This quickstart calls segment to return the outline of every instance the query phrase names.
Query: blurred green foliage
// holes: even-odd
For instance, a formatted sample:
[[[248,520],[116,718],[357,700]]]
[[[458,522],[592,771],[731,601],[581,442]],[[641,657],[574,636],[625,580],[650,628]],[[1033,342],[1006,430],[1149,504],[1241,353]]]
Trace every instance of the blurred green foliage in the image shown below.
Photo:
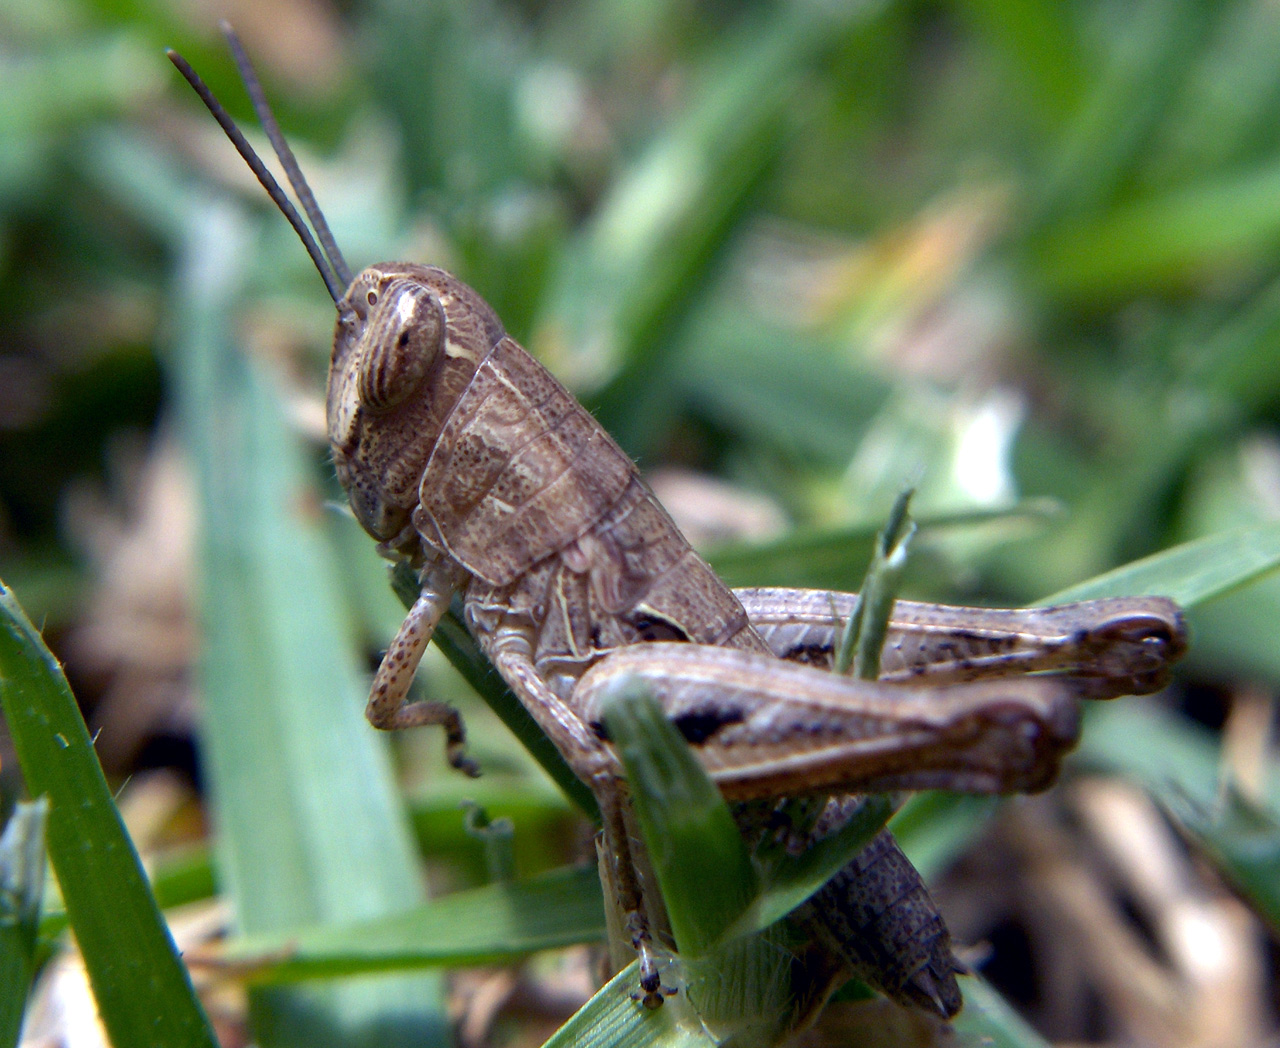
[[[725,549],[721,563],[734,582],[856,587],[874,531],[905,479],[916,479],[921,522],[905,587],[913,596],[1026,603],[1178,542],[1268,523],[1280,512],[1280,11],[1264,0],[1005,0],[796,2],[363,0],[335,10],[314,0],[276,0],[235,17],[285,128],[352,265],[399,257],[442,264],[479,289],[518,338],[559,373],[648,471],[671,463],[713,473],[773,498],[794,529],[770,547]],[[354,660],[385,642],[400,615],[368,542],[319,507],[338,495],[315,432],[285,422],[314,412],[327,358],[332,309],[305,255],[162,55],[180,49],[248,128],[249,110],[214,25],[155,0],[2,0],[0,37],[0,574],[54,638],[80,624],[100,573],[99,522],[83,513],[85,486],[106,490],[125,519],[136,507],[131,479],[175,432],[187,442],[203,536],[195,576],[208,644],[200,687],[241,697],[244,713],[210,718],[214,803],[227,818],[238,760],[261,763],[280,731],[304,731],[317,679],[336,706],[360,707]],[[366,839],[320,840],[338,777],[330,774],[357,718],[341,715],[242,788],[245,837],[218,841],[220,881],[244,909],[256,877],[294,886],[295,921],[377,919],[410,877],[392,767],[372,748],[351,765],[381,800]],[[526,876],[563,860],[565,804],[496,725],[473,729],[473,748],[492,774],[475,786],[422,772],[436,759],[406,746],[399,771],[415,783],[417,838],[463,860],[467,884],[482,879],[479,850],[445,814],[464,794],[516,819],[516,868]],[[1280,581],[1268,580],[1195,609],[1192,671],[1225,687],[1244,679],[1280,687]],[[373,863],[385,882],[348,908],[326,867]],[[397,1028],[414,1037],[442,1022],[436,989],[419,985],[421,1009]],[[298,881],[280,881],[279,858],[252,858],[248,845],[288,849]],[[463,689],[435,663],[429,687],[445,696]]]

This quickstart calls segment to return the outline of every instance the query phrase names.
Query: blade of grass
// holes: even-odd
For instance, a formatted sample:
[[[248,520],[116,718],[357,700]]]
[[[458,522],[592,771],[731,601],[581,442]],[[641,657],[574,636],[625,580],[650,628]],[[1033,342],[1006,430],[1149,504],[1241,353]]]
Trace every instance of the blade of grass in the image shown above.
[[[312,471],[273,391],[230,341],[238,256],[246,252],[246,232],[232,212],[210,208],[193,212],[174,315],[182,318],[172,372],[186,442],[193,460],[202,529],[199,537],[200,615],[204,644],[200,675],[205,711],[202,738],[219,825],[216,852],[220,881],[233,902],[238,927],[249,934],[394,914],[421,902],[425,893],[385,746],[360,715],[367,690],[345,632],[345,607]],[[427,973],[313,987],[275,988],[255,993],[251,1006],[255,1032],[262,1045],[422,1044],[444,1041],[447,1029],[439,981]]]
[[[1186,283],[1216,269],[1234,269],[1249,259],[1269,257],[1280,233],[1280,168],[1273,162],[1254,170],[1221,174],[1216,181],[1174,190],[1159,196],[1126,204],[1092,218],[1052,231],[1035,248],[1033,264],[1040,278],[1052,293],[1077,300],[1115,299],[1136,292]]]
[[[787,585],[791,586],[831,584],[833,578],[856,579],[873,556],[874,538],[881,526],[880,522],[865,522],[822,531],[798,531],[768,542],[727,545],[707,552],[707,558],[720,576],[733,586]],[[1011,506],[946,513],[924,513],[915,519],[921,538],[954,529],[1004,523],[1020,526],[1051,518],[1060,512],[1059,504],[1052,499],[1024,499]]]
[[[216,890],[211,858],[207,847],[202,844],[186,849],[159,862],[151,877],[151,890],[161,910],[212,897]],[[66,913],[56,883],[45,892],[45,906],[40,920],[39,933],[42,938],[49,939],[59,934],[67,925]]]
[[[965,1048],[1049,1048],[1048,1043],[987,983],[977,976],[959,979],[966,1006],[953,1022],[957,1042]]]
[[[529,876],[563,865],[565,843],[577,839],[582,825],[579,814],[565,803],[558,793],[548,788],[545,792],[531,786],[524,775],[499,787],[496,776],[487,776],[479,780],[469,780],[465,797],[459,798],[434,789],[411,801],[411,815],[416,839],[422,854],[446,854],[457,870],[461,886],[485,883],[487,861],[482,843],[467,833],[459,818],[460,807],[467,802],[481,803],[493,816],[510,820],[514,825],[513,848],[517,874]],[[486,777],[494,782],[494,789],[482,788]]]
[[[834,671],[840,674],[849,673],[861,680],[879,679],[881,653],[887,634],[890,617],[907,561],[908,548],[918,526],[907,514],[914,488],[906,487],[895,501],[885,525],[877,534],[872,557],[860,587],[858,600],[838,643],[834,658]]]
[[[0,1048],[12,1048],[17,1045],[22,1030],[24,1011],[36,965],[36,943],[46,862],[45,835],[49,806],[47,798],[42,797],[33,802],[18,802],[0,838]]]
[[[632,804],[680,954],[681,968],[688,985],[688,995],[703,1022],[720,1037],[746,1037],[768,1042],[787,1028],[793,1007],[789,979],[789,960],[776,925],[760,934],[735,938],[729,932],[758,893],[759,879],[739,830],[722,797],[686,743],[641,682],[623,679],[600,702],[606,728],[626,771]]]
[[[509,817],[491,818],[486,809],[473,801],[464,803],[465,816],[464,823],[467,836],[479,842],[483,850],[487,877],[492,882],[502,883],[515,881],[514,823]]]
[[[216,1041],[167,930],[101,770],[86,727],[59,666],[9,590],[0,586],[0,702],[29,793],[49,798],[47,837],[49,853],[84,960],[102,1019],[115,1048],[145,1048],[158,1044],[215,1048]]]
[[[1157,799],[1173,822],[1223,874],[1256,913],[1267,922],[1273,934],[1280,934],[1280,823],[1272,812],[1250,803],[1234,788],[1228,788],[1210,809],[1177,791],[1167,791]]]
[[[624,680],[601,703],[603,719],[627,773],[636,815],[650,849],[650,858],[662,890],[678,947],[690,956],[704,953],[715,944],[756,894],[757,878],[740,833],[722,797],[675,728],[641,683]]]
[[[1280,568],[1280,522],[1210,536],[1192,541],[1128,564],[1045,598],[1039,604],[1055,604],[1113,596],[1161,595],[1169,597],[1185,607],[1207,602],[1264,577]]]
[[[354,923],[253,936],[232,943],[225,959],[247,970],[249,978],[256,983],[285,982],[349,974],[414,968],[487,964],[517,959],[536,951],[602,940],[605,928],[600,882],[595,866],[561,868],[536,877],[462,891],[394,915]]]
[[[821,53],[882,8],[877,2],[838,6],[794,5],[768,9],[734,29],[703,60],[684,112],[616,183],[566,257],[563,274],[534,340],[535,351],[553,361],[579,346],[601,346],[618,366],[596,403],[602,424],[632,453],[642,450],[667,416],[665,364],[675,341],[669,336],[711,274],[710,259],[727,240],[754,189],[781,147],[785,112],[808,66]]]

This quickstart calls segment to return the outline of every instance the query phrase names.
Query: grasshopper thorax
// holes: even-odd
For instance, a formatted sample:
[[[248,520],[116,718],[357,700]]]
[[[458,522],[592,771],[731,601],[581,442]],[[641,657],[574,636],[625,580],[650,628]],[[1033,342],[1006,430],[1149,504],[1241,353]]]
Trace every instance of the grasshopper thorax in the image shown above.
[[[312,227],[308,225],[208,87],[180,55],[168,51],[170,59],[196,91],[302,241],[334,301],[338,314],[327,396],[328,429],[337,473],[360,523],[389,550],[414,557],[416,542],[411,524],[419,480],[447,418],[476,373],[477,368],[504,336],[500,321],[479,295],[443,270],[409,263],[382,263],[365,269],[354,278],[276,121],[242,45],[228,24],[222,26],[258,117]]]

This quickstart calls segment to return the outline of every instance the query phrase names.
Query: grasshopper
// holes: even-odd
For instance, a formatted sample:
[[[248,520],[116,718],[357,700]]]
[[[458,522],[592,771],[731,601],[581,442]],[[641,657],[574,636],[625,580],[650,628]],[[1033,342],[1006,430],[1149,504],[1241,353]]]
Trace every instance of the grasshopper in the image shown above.
[[[445,703],[409,700],[410,683],[432,633],[456,594],[461,596],[466,625],[489,660],[600,804],[606,871],[640,964],[641,999],[656,1007],[665,993],[656,958],[662,906],[643,885],[640,847],[630,830],[627,788],[601,719],[600,700],[623,679],[642,679],[738,813],[744,834],[761,834],[760,810],[783,798],[812,798],[819,814],[803,834],[817,840],[848,821],[859,793],[933,788],[996,793],[1043,790],[1078,737],[1079,700],[1158,690],[1187,646],[1181,611],[1163,598],[1116,599],[1029,610],[985,610],[899,602],[894,609],[878,682],[858,681],[829,672],[841,622],[851,614],[857,595],[787,589],[728,589],[695,553],[624,453],[564,387],[505,332],[499,318],[475,291],[441,269],[407,262],[378,263],[352,276],[274,118],[241,45],[223,25],[255,110],[315,231],[311,231],[209,90],[180,55],[169,53],[303,241],[335,304],[337,319],[326,393],[333,464],[355,516],[387,558],[408,563],[418,576],[420,591],[373,678],[366,716],[377,729],[443,726],[450,764],[473,776],[460,715]],[[817,953],[814,999],[853,973],[894,999],[950,1018],[961,1003],[949,935],[920,878],[886,831],[793,915]]]

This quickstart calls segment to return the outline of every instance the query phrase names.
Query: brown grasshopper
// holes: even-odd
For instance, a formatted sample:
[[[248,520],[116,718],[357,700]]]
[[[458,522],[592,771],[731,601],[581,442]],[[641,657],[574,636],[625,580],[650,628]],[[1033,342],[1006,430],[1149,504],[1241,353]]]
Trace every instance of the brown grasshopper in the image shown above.
[[[729,590],[690,546],[619,447],[554,377],[515,342],[479,294],[441,269],[403,262],[373,264],[353,278],[263,96],[238,40],[225,30],[258,115],[316,232],[314,237],[256,154],[184,59],[169,52],[303,241],[336,304],[337,320],[326,409],[334,464],[354,514],[388,558],[407,562],[419,576],[420,592],[372,681],[367,716],[378,729],[443,725],[452,766],[472,775],[460,715],[444,703],[408,700],[410,684],[426,646],[455,593],[461,595],[468,628],[495,668],[600,803],[607,870],[640,962],[642,997],[651,1006],[663,1000],[653,934],[661,903],[644,890],[620,767],[601,722],[599,700],[624,678],[642,680],[737,810],[745,833],[759,834],[759,803],[787,797],[818,797],[819,817],[805,832],[815,840],[847,822],[855,793],[932,788],[1001,793],[1044,789],[1077,739],[1079,698],[1155,691],[1187,646],[1180,610],[1162,598],[1115,599],[1032,610],[980,610],[898,602],[877,682],[862,682],[828,672],[840,624],[851,614],[856,595],[785,589]],[[795,914],[820,958],[815,998],[851,972],[901,1002],[951,1017],[961,1006],[949,936],[918,875],[885,831]]]

